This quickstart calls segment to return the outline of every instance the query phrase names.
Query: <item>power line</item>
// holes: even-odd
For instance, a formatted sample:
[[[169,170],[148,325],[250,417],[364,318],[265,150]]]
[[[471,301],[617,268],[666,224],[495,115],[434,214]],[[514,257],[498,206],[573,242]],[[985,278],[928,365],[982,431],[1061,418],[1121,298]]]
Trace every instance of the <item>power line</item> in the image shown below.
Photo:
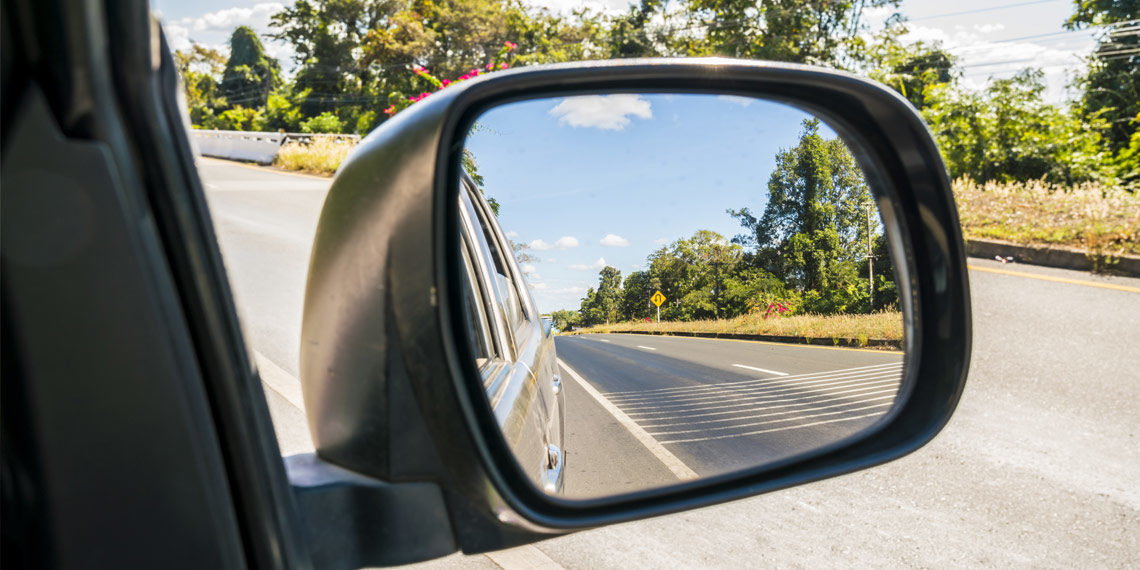
[[[949,17],[965,15],[983,12],[1000,10],[1031,5],[1055,2],[1059,0],[1036,0],[1032,1],[1016,3],[956,12],[940,14],[931,16],[926,16],[909,20],[910,21],[921,21]]]

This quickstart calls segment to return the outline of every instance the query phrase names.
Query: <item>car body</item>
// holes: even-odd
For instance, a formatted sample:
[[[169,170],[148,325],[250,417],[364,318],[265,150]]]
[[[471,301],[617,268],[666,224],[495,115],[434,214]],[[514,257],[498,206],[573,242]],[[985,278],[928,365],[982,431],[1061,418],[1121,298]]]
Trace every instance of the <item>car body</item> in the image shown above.
[[[551,493],[561,492],[564,482],[565,449],[563,432],[565,401],[557,368],[553,337],[539,316],[535,302],[494,213],[470,177],[463,174],[459,199],[462,230],[462,260],[467,275],[464,298],[469,336],[483,382],[496,419],[522,468],[536,485]]]

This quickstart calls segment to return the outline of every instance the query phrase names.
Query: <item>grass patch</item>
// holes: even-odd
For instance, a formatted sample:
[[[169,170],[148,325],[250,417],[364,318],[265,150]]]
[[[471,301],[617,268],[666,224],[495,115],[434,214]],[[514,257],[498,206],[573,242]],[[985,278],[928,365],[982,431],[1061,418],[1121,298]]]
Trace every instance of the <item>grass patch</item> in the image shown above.
[[[314,137],[311,142],[303,143],[294,141],[286,142],[280,149],[274,161],[274,165],[284,169],[299,171],[322,175],[333,175],[347,156],[355,149],[356,143],[342,140],[338,141],[330,137]]]
[[[953,186],[965,238],[1002,240],[1022,245],[1062,246],[1082,250],[1091,256],[1117,256],[1123,254],[1140,255],[1140,196],[1118,188],[1107,189],[1091,184],[1063,187],[1038,182],[977,184],[966,180],[957,180]]]
[[[902,341],[903,329],[901,312],[895,311],[883,311],[878,313],[855,315],[801,315],[763,319],[762,314],[752,314],[732,319],[706,320],[683,322],[628,322],[586,327],[565,334],[612,333],[639,331],[667,334],[680,332],[689,333],[746,334],[774,336],[791,336],[801,338],[820,338],[843,339],[855,339],[858,345],[865,345],[869,339]]]

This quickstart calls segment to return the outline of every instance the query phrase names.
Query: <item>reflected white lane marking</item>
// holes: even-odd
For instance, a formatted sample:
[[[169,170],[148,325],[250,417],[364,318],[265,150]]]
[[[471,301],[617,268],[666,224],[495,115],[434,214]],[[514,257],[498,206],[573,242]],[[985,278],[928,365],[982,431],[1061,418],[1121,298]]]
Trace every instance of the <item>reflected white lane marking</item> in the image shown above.
[[[610,343],[611,341],[606,339],[594,338],[593,338],[589,340],[594,340],[599,342],[603,342]]]
[[[733,364],[732,366],[745,369],[781,376],[786,376],[789,374],[786,373],[750,366],[739,364]]]
[[[637,345],[638,348],[640,348],[648,350],[654,350],[652,351],[658,350],[655,348],[641,345]]]
[[[697,442],[726,439],[745,436],[749,436],[786,431],[836,423],[860,420],[870,418],[883,416],[886,413],[885,412],[874,412],[864,415],[834,419],[783,427],[766,429],[743,433],[709,437],[672,440],[666,442],[672,444]]]
[[[562,360],[558,358],[557,362],[567,373],[577,383],[641,443],[672,472],[681,480],[689,480],[698,478],[698,474],[677,457],[665,448],[652,436],[612,403]]]

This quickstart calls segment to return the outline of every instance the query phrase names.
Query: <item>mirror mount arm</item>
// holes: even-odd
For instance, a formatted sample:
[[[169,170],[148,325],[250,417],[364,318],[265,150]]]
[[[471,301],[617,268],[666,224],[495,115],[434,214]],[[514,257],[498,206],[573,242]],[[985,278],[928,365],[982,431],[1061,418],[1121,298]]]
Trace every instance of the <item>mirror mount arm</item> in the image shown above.
[[[389,483],[332,464],[311,453],[290,456],[285,459],[286,470],[301,517],[313,564],[315,568],[346,569],[414,563],[451,554],[457,550],[442,490],[437,483],[427,482]]]

